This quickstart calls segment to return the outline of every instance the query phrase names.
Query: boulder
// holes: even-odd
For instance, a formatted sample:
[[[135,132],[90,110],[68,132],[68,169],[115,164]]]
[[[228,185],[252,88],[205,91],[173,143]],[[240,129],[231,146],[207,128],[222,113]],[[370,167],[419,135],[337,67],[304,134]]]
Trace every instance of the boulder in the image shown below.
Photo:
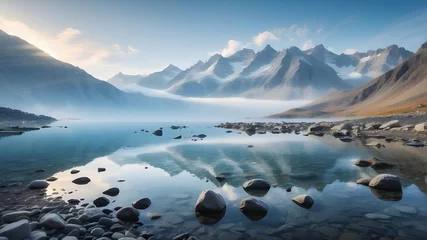
[[[365,130],[375,130],[379,129],[382,124],[380,123],[370,123],[365,126]]]
[[[182,136],[180,135],[176,137],[173,138],[176,139],[182,139]]]
[[[80,170],[74,169],[73,170],[72,169],[70,173],[72,174],[76,174],[80,172]]]
[[[242,212],[251,213],[267,213],[269,209],[267,205],[263,202],[257,199],[253,198],[246,198],[241,201],[239,207]]]
[[[369,184],[370,187],[380,190],[391,191],[402,191],[401,183],[399,177],[389,174],[381,174],[373,178]]]
[[[74,183],[78,185],[83,185],[87,184],[91,181],[90,178],[86,177],[79,177],[81,178],[77,178],[72,181]]]
[[[152,134],[156,136],[162,136],[163,135],[163,131],[160,129],[155,131],[152,133]]]
[[[30,235],[30,239],[33,240],[39,240],[50,239],[46,237],[48,236],[47,235],[44,231],[40,230],[34,230],[36,231],[32,231]]]
[[[106,170],[106,168],[99,167],[98,170],[98,172],[105,172]]]
[[[2,216],[2,220],[6,223],[11,223],[17,221],[22,217],[27,217],[31,214],[30,213],[29,211],[14,211],[16,212],[11,212],[7,213]]]
[[[389,129],[399,127],[401,126],[399,120],[393,120],[391,121],[390,121],[381,125],[379,128],[380,129]]]
[[[367,167],[371,166],[374,162],[374,159],[358,159],[360,160],[356,160],[355,165],[361,167]]]
[[[383,162],[373,162],[375,163],[371,164],[371,167],[376,170],[389,169],[394,167],[394,165],[392,164],[387,163]]]
[[[22,240],[26,239],[30,236],[31,232],[28,220],[23,219],[25,220],[22,220],[5,225],[4,227],[0,229],[0,236],[6,237],[11,240]]]
[[[48,178],[47,177],[46,181],[51,182],[55,181],[59,178],[52,176]]]
[[[32,190],[39,189],[44,189],[48,187],[49,185],[49,183],[47,181],[43,180],[35,180],[31,182],[28,186],[28,188]]]
[[[427,131],[427,122],[423,122],[425,123],[422,123],[415,125],[414,130],[418,132],[423,132]]]
[[[137,209],[144,209],[148,208],[151,204],[151,200],[147,198],[143,198],[139,200],[132,203],[133,207]]]
[[[103,217],[107,217],[107,215],[106,214],[102,212],[102,210],[95,208],[91,208],[84,210],[84,212],[80,217],[79,215],[79,220],[85,223],[86,222],[93,222],[98,221]]]
[[[247,135],[251,136],[255,134],[256,133],[256,129],[253,127],[247,129],[244,131],[248,134]]]
[[[363,178],[356,181],[356,183],[360,185],[369,186],[370,181],[373,179],[370,178]]]
[[[301,195],[299,195],[293,198],[292,197],[292,201],[301,207],[308,209],[309,209],[313,206],[314,202],[314,201],[310,196],[303,194]]]
[[[97,207],[103,207],[107,206],[110,202],[110,200],[105,197],[100,197],[96,199],[93,202],[93,204]]]
[[[103,192],[103,194],[110,196],[116,196],[118,195],[120,191],[117,187],[112,187],[114,188],[111,188]]]
[[[100,238],[98,237],[102,237],[102,236],[105,232],[103,229],[98,227],[99,228],[95,228],[93,230],[92,228],[91,235]]]
[[[52,229],[62,229],[65,227],[66,223],[64,219],[59,215],[55,213],[48,213],[42,217],[38,223],[44,227],[46,227]]]
[[[119,220],[121,220],[125,222],[134,222],[138,221],[139,217],[139,211],[131,207],[123,207],[117,211],[116,216]]]
[[[333,131],[349,130],[352,130],[352,125],[349,123],[342,123],[344,124],[340,124],[335,126],[330,129]]]
[[[271,186],[270,185],[268,182],[262,179],[253,179],[244,183],[243,186],[244,189],[248,189],[259,190],[270,189]]]
[[[211,190],[204,190],[199,196],[199,197],[196,203],[195,208],[196,212],[220,212],[226,208],[226,206],[225,202],[223,198],[220,194],[218,194]]]

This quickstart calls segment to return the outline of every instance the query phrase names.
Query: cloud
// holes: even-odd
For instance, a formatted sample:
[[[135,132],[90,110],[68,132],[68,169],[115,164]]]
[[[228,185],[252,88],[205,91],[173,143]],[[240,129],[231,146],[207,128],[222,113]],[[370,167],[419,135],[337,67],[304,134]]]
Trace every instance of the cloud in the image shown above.
[[[243,46],[242,42],[234,40],[229,40],[227,44],[227,47],[225,48],[221,51],[221,55],[225,57],[229,56],[242,49],[243,47]]]
[[[117,44],[107,44],[86,38],[80,30],[71,27],[66,28],[55,34],[45,32],[28,25],[25,23],[15,19],[10,19],[0,15],[0,29],[11,35],[21,38],[45,52],[51,56],[61,61],[67,62],[84,69],[95,76],[102,79],[106,79],[118,72],[123,71],[135,73],[141,73],[140,69],[124,66],[119,62],[111,60],[117,56],[122,58],[130,55],[138,53],[139,50],[130,45],[124,48]]]
[[[344,52],[344,54],[350,55],[355,53],[358,51],[355,49],[346,49]]]
[[[323,29],[321,28],[320,27],[317,31],[317,33],[321,33]]]
[[[306,27],[298,28],[297,28],[295,32],[298,37],[303,37],[307,36],[308,32],[308,28],[305,26]]]
[[[275,34],[269,31],[265,31],[261,33],[260,33],[253,37],[253,42],[259,46],[263,46],[267,41],[271,40],[276,41],[280,40]]]
[[[314,47],[314,45],[312,41],[313,40],[307,40],[301,47],[302,50],[307,50]]]
[[[326,49],[332,52],[334,51],[334,48],[330,47],[327,47]]]
[[[309,30],[307,26],[300,26],[296,24],[294,24],[288,27],[278,28],[273,29],[273,33],[280,38],[286,38],[292,41],[299,38],[299,39],[307,37]]]

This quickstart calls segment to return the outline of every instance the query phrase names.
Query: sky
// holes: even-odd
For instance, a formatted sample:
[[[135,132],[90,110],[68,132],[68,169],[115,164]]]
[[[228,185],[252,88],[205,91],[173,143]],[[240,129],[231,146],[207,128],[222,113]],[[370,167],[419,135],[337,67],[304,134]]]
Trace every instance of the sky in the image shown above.
[[[251,48],[257,51],[262,50],[268,43],[278,51],[294,45],[304,50],[319,44],[338,54],[360,52],[396,44],[415,52],[423,42],[427,41],[427,0],[388,1],[390,0],[361,0],[357,1],[335,0],[314,1],[300,0],[295,1],[251,0],[218,1],[174,0],[139,1],[133,0],[97,0],[85,1],[45,0],[41,1],[27,0],[0,0],[0,29],[27,41],[58,59],[80,67],[96,77],[105,80],[120,72],[127,74],[145,74],[160,70],[172,63],[182,69],[188,68],[199,60],[206,61],[211,55],[218,53],[228,56],[243,48]]]

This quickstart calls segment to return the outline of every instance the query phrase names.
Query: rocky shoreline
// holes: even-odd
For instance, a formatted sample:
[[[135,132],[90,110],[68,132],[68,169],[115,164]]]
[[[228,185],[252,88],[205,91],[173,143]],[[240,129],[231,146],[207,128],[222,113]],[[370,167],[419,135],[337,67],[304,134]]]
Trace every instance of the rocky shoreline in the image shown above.
[[[222,123],[215,127],[227,129],[227,133],[231,133],[231,129],[245,132],[250,136],[257,134],[265,134],[268,132],[274,134],[291,134],[289,133],[311,135],[320,137],[327,133],[345,142],[349,142],[357,138],[363,139],[372,138],[376,138],[387,139],[387,141],[400,141],[409,146],[415,146],[420,147],[424,146],[427,139],[427,114],[417,114],[415,115],[398,115],[379,117],[374,117],[334,121],[310,122],[256,122],[250,123],[246,122]]]

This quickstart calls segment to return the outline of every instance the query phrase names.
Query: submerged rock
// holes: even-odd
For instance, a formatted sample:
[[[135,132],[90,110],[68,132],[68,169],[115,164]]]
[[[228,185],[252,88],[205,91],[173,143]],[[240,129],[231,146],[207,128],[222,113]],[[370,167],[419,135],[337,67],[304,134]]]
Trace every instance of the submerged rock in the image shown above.
[[[151,200],[147,198],[143,198],[139,200],[132,203],[133,207],[137,209],[144,209],[148,208],[151,204]]]
[[[310,196],[303,194],[304,195],[299,195],[293,198],[292,197],[292,201],[301,207],[308,209],[309,209],[313,206],[314,202],[314,201]]]
[[[360,185],[369,186],[369,184],[372,179],[373,178],[363,178],[356,181],[356,183]]]
[[[173,138],[176,139],[182,139],[182,136],[180,135],[176,137]]]
[[[266,204],[260,200],[253,198],[247,198],[242,200],[239,206],[240,210],[245,214],[245,216],[249,218],[250,220],[257,221],[261,219],[267,214],[269,209],[267,204]]]
[[[390,191],[402,191],[401,183],[399,177],[389,174],[381,174],[373,178],[369,184],[370,187],[381,190]]]
[[[355,163],[356,166],[363,167],[368,167],[372,165],[374,161],[374,159],[359,159],[361,160],[357,160]]]
[[[196,203],[195,208],[196,212],[203,212],[201,213],[208,212],[220,212],[226,208],[226,205],[224,200],[222,196],[219,194],[211,190],[204,190],[199,196],[199,197]]]
[[[33,190],[40,189],[44,189],[48,187],[49,185],[49,183],[47,181],[43,180],[35,180],[31,182],[28,186],[29,189]]]
[[[125,222],[134,222],[138,221],[139,217],[139,210],[138,212],[135,208],[129,207],[123,207],[117,211],[116,216],[119,220],[121,220]]]
[[[371,167],[374,169],[378,170],[385,169],[389,169],[394,167],[394,165],[392,164],[387,163],[383,162],[373,162],[375,163],[371,164]]]

